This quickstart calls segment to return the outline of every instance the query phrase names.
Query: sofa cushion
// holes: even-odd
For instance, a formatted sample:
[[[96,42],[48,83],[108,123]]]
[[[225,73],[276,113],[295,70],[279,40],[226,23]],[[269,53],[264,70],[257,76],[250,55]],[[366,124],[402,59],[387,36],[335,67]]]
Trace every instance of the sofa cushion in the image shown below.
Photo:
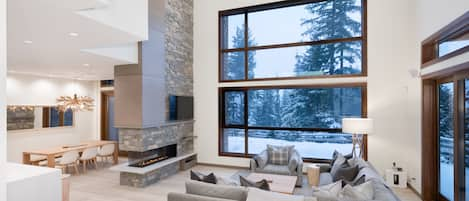
[[[374,196],[374,190],[373,183],[370,181],[354,187],[347,185],[343,188],[339,194],[339,200],[348,201],[356,201],[358,200],[363,201],[372,200]]]
[[[291,173],[288,167],[289,166],[282,165],[278,165],[268,164],[262,169],[255,170],[258,172],[263,173],[279,174],[286,175],[290,175]]]
[[[294,147],[295,146],[281,146],[267,145],[268,158],[268,162],[269,164],[280,165],[288,165],[290,153],[291,153]]]
[[[359,171],[359,170],[358,166],[355,166],[351,167],[347,165],[345,163],[337,169],[334,173],[334,174],[331,173],[334,182],[341,180],[344,180],[349,182],[354,180],[356,177]]]
[[[364,159],[360,158],[351,158],[353,159],[348,159],[347,161],[348,165],[352,167],[352,166],[356,166],[356,164],[359,168],[360,169],[364,168],[369,166],[369,165]]]
[[[304,196],[300,196],[290,195],[273,192],[265,191],[255,188],[249,188],[247,199],[247,201],[304,201]]]
[[[197,195],[190,194],[174,193],[169,193],[167,197],[167,201],[236,201],[234,200],[219,198],[215,198]]]
[[[342,185],[343,187],[347,185],[355,186],[360,185],[364,183],[365,183],[365,175],[363,175],[360,177],[355,178],[353,181],[350,181],[342,180]]]
[[[365,181],[376,181],[380,183],[385,183],[384,179],[370,166],[361,168],[357,176],[358,178],[363,176],[364,174],[365,176]]]
[[[382,183],[375,181],[371,181],[373,182],[374,194],[374,200],[398,201],[401,201],[397,197],[392,191],[391,189],[390,189]]]
[[[218,185],[206,183],[195,181],[187,181],[185,185],[186,187],[186,193],[191,194],[218,198],[229,199],[239,201],[246,201],[247,195],[247,189],[243,187],[233,186]]]
[[[222,177],[217,177],[217,185],[224,185],[235,186],[239,186],[239,182],[230,178]]]
[[[247,179],[242,176],[240,176],[240,184],[241,186],[250,187],[258,188],[262,190],[270,191],[270,187],[268,181],[264,179],[260,181],[251,181]]]
[[[328,172],[323,172],[325,173],[320,173],[319,178],[319,186],[326,185],[333,183],[332,175]]]
[[[312,194],[313,196],[318,198],[319,201],[328,200],[337,200],[338,195],[340,192],[342,188],[342,184],[340,180],[339,182],[332,183],[327,185],[325,185],[315,188],[313,188],[313,192]]]

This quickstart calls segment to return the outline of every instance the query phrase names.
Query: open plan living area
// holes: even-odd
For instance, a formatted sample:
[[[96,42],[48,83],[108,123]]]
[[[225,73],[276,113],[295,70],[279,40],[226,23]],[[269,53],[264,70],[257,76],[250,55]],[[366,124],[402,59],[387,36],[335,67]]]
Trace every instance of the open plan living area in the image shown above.
[[[469,0],[0,0],[0,201],[469,201]]]

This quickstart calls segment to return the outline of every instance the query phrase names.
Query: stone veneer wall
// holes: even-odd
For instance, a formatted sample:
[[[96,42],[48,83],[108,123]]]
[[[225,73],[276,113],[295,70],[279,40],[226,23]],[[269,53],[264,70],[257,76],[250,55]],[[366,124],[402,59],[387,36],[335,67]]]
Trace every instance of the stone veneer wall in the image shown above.
[[[181,122],[176,122],[161,126],[161,127],[142,129],[131,129],[123,128],[119,129],[119,142],[120,140],[119,148],[123,150],[129,151],[142,152],[162,147],[173,144],[178,144],[178,155],[181,155],[193,152],[193,121],[183,121]]]
[[[120,184],[123,185],[135,187],[142,188],[157,182],[172,175],[177,173],[178,172],[180,167],[179,162],[176,162],[169,165],[165,166],[160,169],[157,169],[143,175],[123,172],[120,173]]]
[[[166,11],[166,29],[165,38],[166,60],[167,65],[166,68],[166,86],[168,94],[183,96],[193,96],[193,0],[167,0]]]

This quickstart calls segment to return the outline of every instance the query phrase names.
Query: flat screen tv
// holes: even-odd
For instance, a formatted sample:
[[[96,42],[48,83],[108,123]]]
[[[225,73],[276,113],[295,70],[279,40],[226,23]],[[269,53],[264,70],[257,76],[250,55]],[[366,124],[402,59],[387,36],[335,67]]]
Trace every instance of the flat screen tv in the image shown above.
[[[169,98],[169,119],[170,121],[183,120],[189,120],[193,119],[193,97],[187,96],[176,96],[170,95]]]

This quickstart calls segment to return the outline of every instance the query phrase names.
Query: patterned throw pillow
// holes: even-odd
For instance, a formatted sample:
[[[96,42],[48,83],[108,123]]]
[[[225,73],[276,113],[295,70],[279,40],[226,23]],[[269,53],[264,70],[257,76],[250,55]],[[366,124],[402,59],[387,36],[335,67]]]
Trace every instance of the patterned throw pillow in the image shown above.
[[[240,176],[240,185],[243,186],[248,187],[252,187],[257,188],[263,190],[270,191],[270,186],[267,180],[264,179],[260,181],[254,182],[247,179],[242,176]]]
[[[195,172],[191,170],[190,172],[190,176],[191,180],[193,180],[207,183],[216,184],[217,184],[217,180],[216,176],[212,173],[205,175],[201,173],[197,172]]]
[[[269,162],[270,164],[279,165],[287,165],[289,161],[289,156],[292,151],[294,147],[295,146],[279,146],[267,145],[267,149],[269,158]]]

